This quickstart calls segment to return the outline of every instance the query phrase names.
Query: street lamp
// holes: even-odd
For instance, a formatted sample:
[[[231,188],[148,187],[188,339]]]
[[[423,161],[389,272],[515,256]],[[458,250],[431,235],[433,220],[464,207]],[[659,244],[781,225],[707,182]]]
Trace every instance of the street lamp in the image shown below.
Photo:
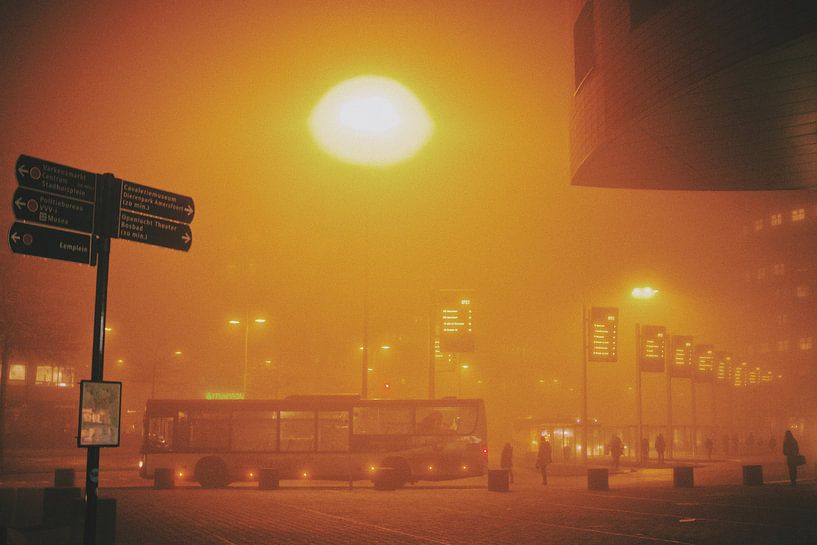
[[[321,149],[341,161],[362,166],[384,167],[410,159],[424,147],[433,132],[434,124],[421,102],[409,89],[393,79],[372,75],[362,75],[342,82],[329,90],[319,101],[311,112],[308,122],[312,137]],[[368,205],[364,202],[364,274],[362,355],[361,362],[361,398],[366,399],[368,395],[368,343],[369,239]]]
[[[643,434],[643,415],[642,374],[640,357],[641,347],[641,328],[640,324],[636,324],[636,363],[635,361],[636,374],[637,422],[637,451],[641,460],[647,460],[642,448]],[[658,290],[648,286],[632,288],[631,295],[634,299],[647,300],[654,298],[658,294]],[[672,442],[672,436],[669,441]]]
[[[244,340],[243,363],[243,376],[242,391],[245,398],[247,397],[248,365],[248,359],[249,333],[251,324],[248,313],[247,312],[244,322]],[[266,319],[262,318],[255,318],[251,323],[258,326],[266,323]],[[228,321],[229,325],[237,326],[242,324],[241,320],[232,319]]]

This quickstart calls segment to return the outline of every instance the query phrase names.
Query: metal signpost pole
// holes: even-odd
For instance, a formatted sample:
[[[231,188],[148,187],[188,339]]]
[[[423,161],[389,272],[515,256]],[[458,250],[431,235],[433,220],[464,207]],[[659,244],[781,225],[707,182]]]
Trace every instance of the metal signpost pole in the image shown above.
[[[636,324],[636,376],[637,417],[637,448],[635,450],[638,454],[638,462],[645,460],[645,453],[642,447],[643,431],[642,373],[641,362],[642,349],[641,328],[640,324]]]
[[[94,237],[97,247],[97,270],[95,299],[93,344],[91,378],[96,382],[103,381],[105,331],[110,243],[111,222],[110,189],[114,175],[106,174],[101,177],[97,189],[96,209],[97,233]],[[97,494],[99,475],[99,446],[89,446],[87,452],[85,498],[86,502],[84,536],[84,545],[96,545]]]
[[[581,412],[582,434],[582,451],[583,463],[587,466],[588,458],[588,424],[587,420],[588,416],[587,412],[588,402],[588,324],[587,308],[583,305],[582,312],[582,352],[583,356],[582,377],[582,407]]]

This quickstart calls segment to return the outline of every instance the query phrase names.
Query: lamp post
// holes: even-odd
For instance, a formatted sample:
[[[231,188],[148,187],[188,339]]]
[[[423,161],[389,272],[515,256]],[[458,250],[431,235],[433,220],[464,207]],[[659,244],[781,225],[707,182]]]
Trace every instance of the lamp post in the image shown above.
[[[242,391],[245,398],[247,397],[248,367],[249,353],[248,354],[250,324],[249,313],[245,314],[244,327],[243,363],[243,372]],[[266,323],[266,319],[262,318],[256,318],[251,322],[256,325],[262,325]],[[234,326],[240,325],[243,323],[239,320],[231,319],[227,323]]]
[[[643,411],[642,388],[642,375],[641,364],[639,355],[641,350],[641,325],[636,323],[636,355],[635,359],[636,381],[637,417],[637,450],[640,459],[644,460],[646,452],[642,452],[643,428]],[[645,300],[654,298],[657,294],[658,290],[648,286],[632,288],[631,295],[634,299]]]

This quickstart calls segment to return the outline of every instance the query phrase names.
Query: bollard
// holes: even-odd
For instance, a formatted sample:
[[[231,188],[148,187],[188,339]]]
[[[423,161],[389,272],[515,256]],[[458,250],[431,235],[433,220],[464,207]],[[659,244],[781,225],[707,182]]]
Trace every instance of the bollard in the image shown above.
[[[70,524],[72,516],[72,506],[75,501],[80,499],[80,487],[52,487],[43,489],[43,517],[43,524],[53,526]]]
[[[763,485],[763,480],[762,467],[761,465],[742,465],[743,473],[743,484],[749,486]]]
[[[59,468],[54,470],[54,487],[75,487],[75,470],[71,468]]]
[[[588,468],[587,472],[588,482],[588,490],[609,490],[608,481],[608,468]]]
[[[673,487],[685,487],[690,488],[694,487],[694,481],[693,466],[679,466],[673,468]]]
[[[173,468],[156,468],[154,471],[154,489],[172,489],[175,487],[174,474]]]
[[[14,521],[14,514],[16,495],[16,488],[0,488],[0,543],[3,543],[2,538],[2,528],[13,525]]]
[[[279,473],[277,469],[271,468],[263,468],[259,470],[258,488],[261,490],[274,490],[279,488]]]
[[[501,469],[499,470],[488,470],[488,489],[492,491],[503,492],[509,492],[509,471],[506,469]]]

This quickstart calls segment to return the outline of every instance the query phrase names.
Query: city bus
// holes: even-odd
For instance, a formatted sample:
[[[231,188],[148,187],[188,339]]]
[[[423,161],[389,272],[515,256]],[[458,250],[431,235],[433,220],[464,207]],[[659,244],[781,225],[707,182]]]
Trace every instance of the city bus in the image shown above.
[[[237,481],[257,480],[261,468],[275,469],[281,479],[370,480],[379,488],[399,488],[407,483],[444,480],[483,475],[487,464],[487,428],[484,401],[476,399],[395,400],[361,399],[356,395],[316,395],[312,396],[292,396],[278,400],[217,399],[207,400],[148,400],[145,411],[143,441],[139,465],[142,478],[153,478],[155,468],[172,468],[176,478],[192,480],[207,488],[222,487]]]

